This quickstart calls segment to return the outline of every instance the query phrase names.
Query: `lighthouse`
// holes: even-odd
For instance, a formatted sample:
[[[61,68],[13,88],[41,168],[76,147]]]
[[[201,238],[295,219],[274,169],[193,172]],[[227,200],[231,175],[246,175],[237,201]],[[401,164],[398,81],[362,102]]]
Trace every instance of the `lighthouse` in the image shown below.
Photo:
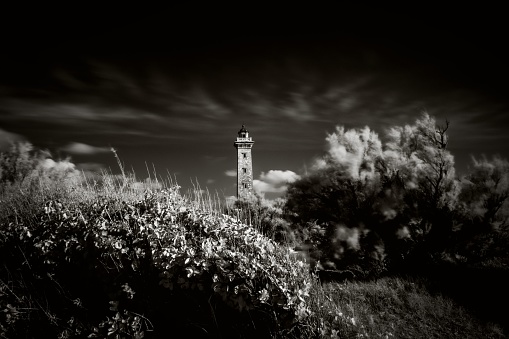
[[[247,130],[243,124],[242,127],[238,133],[238,136],[233,146],[237,149],[237,199],[247,199],[252,195],[253,191],[252,157],[251,149],[254,143]]]

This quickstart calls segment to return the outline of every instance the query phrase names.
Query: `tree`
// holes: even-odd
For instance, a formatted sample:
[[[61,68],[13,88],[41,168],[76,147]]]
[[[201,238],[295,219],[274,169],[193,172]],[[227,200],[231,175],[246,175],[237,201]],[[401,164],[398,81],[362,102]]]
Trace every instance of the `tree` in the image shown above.
[[[507,248],[509,241],[509,161],[496,156],[489,160],[484,156],[480,159],[472,158],[473,164],[468,174],[461,179],[461,192],[459,196],[458,220],[460,226],[457,232],[457,242],[451,251],[454,255],[458,253],[471,262],[480,262],[484,264],[489,261],[492,266],[507,266],[508,261]]]
[[[435,119],[424,112],[414,125],[410,125],[394,127],[389,130],[384,156],[386,175],[397,178],[403,185],[405,192],[406,209],[405,213],[413,218],[412,226],[419,228],[415,230],[424,237],[433,238],[435,243],[445,239],[452,226],[452,212],[456,206],[459,186],[455,179],[454,158],[447,148],[448,142],[447,131],[449,127],[448,121],[442,126],[437,125]]]
[[[375,246],[382,249],[378,242],[379,237],[374,233],[369,234],[370,230],[377,229],[379,221],[373,208],[376,204],[382,188],[382,183],[378,166],[383,157],[382,144],[377,134],[368,128],[346,130],[339,125],[332,134],[326,135],[327,150],[325,155],[316,161],[307,175],[289,185],[287,193],[287,208],[294,224],[301,224],[302,232],[306,235],[305,240],[310,241],[315,249],[312,253],[313,259],[321,261],[322,265],[335,268],[350,269],[371,264],[372,255],[377,259],[383,259],[383,253],[379,256]]]
[[[345,130],[343,126],[337,126],[335,132],[327,136],[326,141],[328,146],[325,156],[315,161],[309,174],[289,185],[287,193],[289,210],[307,221],[316,221],[320,223],[335,222],[345,222],[353,226],[362,221],[361,215],[357,212],[367,203],[371,203],[372,198],[379,189],[380,178],[376,168],[382,156],[382,145],[378,135],[367,127],[360,129]]]
[[[506,224],[509,216],[509,211],[507,207],[507,200],[509,196],[509,161],[496,156],[489,160],[484,156],[480,159],[472,158],[473,165],[469,173],[465,176],[461,182],[461,191],[460,195],[461,209],[464,217],[468,222],[481,224],[486,226],[490,226],[494,225],[498,226]]]
[[[19,142],[11,145],[9,151],[0,153],[0,189],[4,190],[10,185],[20,185],[25,188],[33,189],[41,185],[59,185],[63,187],[66,185],[75,185],[80,179],[80,174],[73,163],[68,159],[56,161],[52,159],[49,151],[35,148],[30,142]]]
[[[458,192],[455,181],[454,158],[447,149],[448,137],[446,133],[450,124],[447,120],[445,126],[438,126],[434,118],[430,117],[427,113],[423,113],[414,125],[399,126],[391,128],[388,133],[388,138],[384,155],[384,159],[391,174],[397,174],[403,181],[407,190],[417,189],[422,207],[434,210],[439,209],[445,206],[453,207]]]
[[[40,163],[45,159],[50,156],[49,152],[35,149],[31,143],[27,142],[19,142],[17,143],[13,143],[9,151],[0,153],[0,184],[4,185],[7,183],[22,182],[31,172],[35,170]]]
[[[447,149],[449,121],[443,126],[437,126],[435,119],[424,112],[413,125],[396,126],[389,129],[384,148],[377,134],[368,128],[346,130],[340,126],[326,138],[327,150],[324,156],[317,160],[309,173],[290,185],[287,194],[287,207],[294,223],[299,223],[302,228],[321,227],[324,235],[319,245],[323,248],[323,253],[337,257],[337,248],[331,248],[342,242],[334,240],[337,234],[344,234],[343,228],[357,229],[359,247],[353,249],[357,256],[373,252],[373,248],[386,248],[396,257],[406,255],[421,244],[424,249],[432,247],[436,250],[444,246],[443,240],[448,238],[452,225],[453,210],[457,202],[458,186],[454,176],[454,158]]]
[[[349,178],[353,180],[372,180],[377,176],[376,167],[376,163],[382,155],[382,144],[377,134],[367,126],[361,129],[357,129],[345,130],[343,126],[337,126],[335,132],[326,136],[327,148],[326,155],[321,159],[315,162],[314,169],[319,169],[327,167],[339,169]]]

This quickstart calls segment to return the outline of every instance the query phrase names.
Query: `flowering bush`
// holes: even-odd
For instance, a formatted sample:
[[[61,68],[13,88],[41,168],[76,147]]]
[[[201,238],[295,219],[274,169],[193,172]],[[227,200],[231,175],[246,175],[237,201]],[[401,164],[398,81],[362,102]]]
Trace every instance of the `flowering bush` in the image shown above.
[[[63,315],[66,311],[73,310],[82,317],[73,318],[73,327],[56,316],[55,327],[61,337],[87,333],[92,337],[99,337],[115,335],[140,338],[171,323],[177,326],[195,326],[208,333],[250,333],[256,328],[263,328],[270,333],[290,328],[309,315],[306,299],[310,286],[308,268],[302,263],[291,260],[287,251],[252,228],[228,216],[201,210],[179,195],[178,186],[169,189],[146,193],[143,199],[131,203],[110,198],[101,198],[91,203],[84,202],[71,204],[53,200],[48,201],[32,223],[16,220],[3,228],[4,237],[0,245],[29,269],[25,273],[51,287],[59,301],[52,312]],[[192,325],[191,315],[198,311],[199,325]],[[20,249],[13,249],[13,239]],[[13,312],[6,312],[14,322]],[[8,336],[9,328],[1,329]],[[14,304],[3,305],[16,309]]]

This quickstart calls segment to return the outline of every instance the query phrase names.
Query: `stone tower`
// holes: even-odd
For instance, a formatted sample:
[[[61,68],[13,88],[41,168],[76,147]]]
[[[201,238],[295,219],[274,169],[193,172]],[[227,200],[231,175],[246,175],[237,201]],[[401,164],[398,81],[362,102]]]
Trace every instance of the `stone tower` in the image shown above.
[[[254,142],[243,124],[241,129],[238,133],[238,137],[234,143],[234,145],[237,150],[237,199],[247,199],[253,192],[252,158],[251,149],[254,143]]]

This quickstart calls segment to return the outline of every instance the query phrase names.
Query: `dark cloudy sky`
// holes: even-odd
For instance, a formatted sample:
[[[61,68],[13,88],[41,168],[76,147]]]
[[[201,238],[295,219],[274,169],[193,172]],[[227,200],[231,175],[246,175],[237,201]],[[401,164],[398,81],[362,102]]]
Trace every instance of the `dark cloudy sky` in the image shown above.
[[[278,179],[301,173],[324,149],[324,139],[339,123],[349,128],[369,126],[381,135],[389,126],[413,123],[423,109],[440,121],[450,120],[450,149],[455,155],[458,171],[466,169],[470,155],[497,154],[509,158],[509,125],[507,21],[500,8],[364,8],[301,8],[298,15],[291,11],[274,13],[270,8],[242,8],[234,16],[218,10],[197,12],[178,8],[142,10],[131,9],[127,12],[73,9],[64,14],[15,11],[5,14],[0,35],[0,146],[7,140],[27,140],[40,147],[50,149],[57,158],[69,156],[82,169],[110,168],[114,172],[119,172],[109,147],[114,147],[128,169],[134,169],[139,179],[147,176],[146,164],[162,176],[175,175],[180,185],[187,188],[193,180],[223,197],[235,194],[235,178],[229,175],[236,167],[236,152],[232,144],[243,122],[255,141],[253,153],[255,179],[264,179],[267,190],[277,190]]]

